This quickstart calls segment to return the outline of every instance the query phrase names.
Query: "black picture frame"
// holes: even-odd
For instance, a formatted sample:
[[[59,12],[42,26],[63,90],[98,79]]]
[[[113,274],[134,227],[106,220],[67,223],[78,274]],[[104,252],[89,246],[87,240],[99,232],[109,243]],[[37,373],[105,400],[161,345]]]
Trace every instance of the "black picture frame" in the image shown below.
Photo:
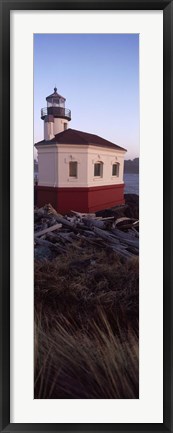
[[[108,0],[66,1],[30,0],[9,1],[0,0],[1,58],[1,79],[0,86],[1,94],[0,117],[0,198],[1,205],[0,224],[0,267],[1,283],[0,292],[1,306],[0,327],[1,331],[0,346],[0,431],[5,432],[59,432],[63,431],[70,432],[123,432],[173,432],[173,424],[172,420],[173,410],[172,362],[173,358],[173,336],[172,317],[173,313],[172,302],[173,298],[172,293],[172,263],[173,256],[172,252],[173,244],[172,222],[173,212],[173,184],[171,172],[173,165],[173,0]],[[163,424],[98,424],[42,424],[10,424],[10,132],[9,128],[10,114],[10,10],[78,10],[163,10],[164,28],[163,36],[164,52],[164,116],[163,121],[164,127],[163,140],[164,144],[163,149],[164,194],[163,198],[164,220],[164,259],[163,264],[164,268],[163,295],[164,334],[163,369],[164,384],[163,391]]]

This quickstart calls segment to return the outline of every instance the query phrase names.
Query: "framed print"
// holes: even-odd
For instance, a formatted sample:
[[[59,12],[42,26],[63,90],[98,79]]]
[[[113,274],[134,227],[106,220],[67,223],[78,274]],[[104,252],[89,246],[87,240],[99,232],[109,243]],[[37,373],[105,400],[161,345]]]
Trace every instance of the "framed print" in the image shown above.
[[[1,276],[1,431],[49,431],[77,431],[172,432],[172,427],[172,298],[171,293],[172,217],[172,43],[173,1],[114,1],[109,2],[27,1],[1,2],[1,51],[2,55],[1,106]]]

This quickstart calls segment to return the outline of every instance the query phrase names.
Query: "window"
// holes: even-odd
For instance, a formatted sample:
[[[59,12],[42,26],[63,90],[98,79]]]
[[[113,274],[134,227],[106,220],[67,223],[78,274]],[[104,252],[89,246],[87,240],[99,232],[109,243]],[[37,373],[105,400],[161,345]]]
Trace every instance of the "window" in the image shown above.
[[[64,130],[68,129],[67,128],[67,123],[65,121],[64,126]]]
[[[103,175],[103,164],[102,162],[98,162],[94,164],[94,176],[97,177],[102,177]]]
[[[120,164],[116,163],[112,165],[112,176],[119,176],[119,165]]]
[[[75,161],[71,161],[69,164],[69,177],[77,177],[77,162]]]

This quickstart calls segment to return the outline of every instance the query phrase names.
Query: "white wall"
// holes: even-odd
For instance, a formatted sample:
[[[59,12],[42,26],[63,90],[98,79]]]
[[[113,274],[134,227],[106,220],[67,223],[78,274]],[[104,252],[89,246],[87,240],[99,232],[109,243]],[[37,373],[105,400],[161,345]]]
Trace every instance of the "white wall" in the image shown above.
[[[44,119],[44,138],[47,142],[47,140],[51,140],[57,134],[64,131],[64,124],[67,124],[67,128],[66,129],[68,128],[68,120],[59,118],[54,118],[54,121],[52,122],[46,122]]]
[[[66,187],[85,187],[120,184],[123,183],[124,151],[119,151],[110,149],[84,145],[65,145],[60,144],[56,145],[43,145],[38,147],[39,178],[39,185]],[[69,176],[69,161],[77,161],[78,165],[77,164],[78,169],[77,178],[73,178]],[[103,177],[94,177],[94,163],[99,161],[103,161]],[[112,163],[119,163],[119,176],[112,176]]]
[[[54,135],[58,134],[59,133],[64,131],[64,123],[67,123],[67,129],[68,127],[68,120],[59,118],[54,118],[53,131]]]
[[[90,146],[88,153],[88,186],[93,186],[110,185],[123,183],[123,177],[124,159],[125,151],[120,151],[114,150],[107,148],[106,149],[92,146]],[[100,161],[103,162],[103,177],[94,177],[94,164]],[[119,176],[112,176],[112,167],[113,163],[119,163]]]
[[[50,139],[54,138],[54,123],[52,122],[45,122],[45,119],[44,122],[44,138],[47,142],[47,140],[52,140]]]
[[[57,181],[57,176],[58,156],[56,146],[49,146],[44,145],[44,146],[38,148],[38,165],[39,169],[38,178],[38,184],[42,186],[58,186]]]
[[[58,145],[58,183],[59,187],[73,187],[75,186],[86,187],[88,183],[88,177],[87,179],[88,174],[87,169],[88,151],[87,146],[81,146],[77,145],[72,146],[66,145]],[[77,165],[78,169],[77,178],[73,178],[69,176],[69,161],[77,161]]]

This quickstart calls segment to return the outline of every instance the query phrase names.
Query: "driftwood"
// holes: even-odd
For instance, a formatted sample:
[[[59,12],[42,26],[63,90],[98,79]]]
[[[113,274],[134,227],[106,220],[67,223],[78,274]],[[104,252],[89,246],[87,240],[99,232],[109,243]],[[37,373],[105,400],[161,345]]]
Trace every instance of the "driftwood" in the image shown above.
[[[125,258],[129,258],[132,257],[132,254],[128,251],[125,249],[124,249],[117,247],[114,246],[112,247],[113,251],[114,251],[121,256]]]
[[[62,227],[62,224],[58,224],[60,223],[57,224],[53,226],[51,226],[40,231],[35,233],[35,237],[39,237],[43,235],[56,230]]]
[[[38,238],[35,239],[35,244],[36,244],[47,247],[58,252],[65,252],[66,250],[66,249],[59,245],[53,243],[49,241]]]
[[[114,251],[125,257],[130,257],[131,255],[129,251],[127,251],[126,246],[123,239],[123,243],[120,243],[120,240],[116,238],[110,234],[102,230],[95,227],[94,230],[98,235],[107,241],[109,242],[107,243],[113,244],[111,247]]]
[[[69,228],[72,228],[74,230],[76,228],[77,222],[75,223],[73,223],[69,221],[65,218],[61,216],[57,215],[56,217],[55,215],[56,221],[57,221],[63,225]]]
[[[119,244],[120,242],[119,240],[114,237],[109,233],[108,232],[96,227],[93,228],[93,229],[96,234],[102,238],[110,242],[111,243]]]
[[[115,238],[120,240],[121,239],[123,243],[128,245],[131,246],[138,248],[139,248],[139,239],[136,239],[132,238],[127,234],[129,233],[121,233],[123,234],[116,232],[118,231],[112,230],[113,233]]]
[[[83,218],[83,220],[86,226],[90,227],[93,228],[91,227],[96,227],[101,229],[105,227],[105,222],[99,219],[100,220],[96,219],[89,219]]]
[[[83,217],[88,218],[95,218],[95,213],[87,213],[89,214],[85,213],[81,213],[76,211],[71,210],[71,211],[73,214],[81,219],[85,218]]]
[[[135,256],[139,254],[139,234],[138,230],[139,224],[139,220],[125,217],[117,218],[114,216],[97,216],[94,214],[89,214],[72,211],[71,215],[63,216],[55,211],[51,205],[47,205],[40,209],[36,209],[34,213],[35,227],[35,244],[37,248],[43,246],[57,253],[64,253],[71,248],[75,248],[82,251],[85,247],[85,243],[100,249],[107,248],[112,250],[125,259]]]
[[[73,244],[73,248],[81,251],[82,253],[83,249],[80,246],[75,243],[73,239],[69,237],[69,239],[63,238],[63,236],[56,235],[53,233],[48,233],[47,236],[47,240],[53,243],[57,246],[58,244],[61,247],[63,252],[67,252],[66,251],[69,245],[70,248],[72,243]]]

